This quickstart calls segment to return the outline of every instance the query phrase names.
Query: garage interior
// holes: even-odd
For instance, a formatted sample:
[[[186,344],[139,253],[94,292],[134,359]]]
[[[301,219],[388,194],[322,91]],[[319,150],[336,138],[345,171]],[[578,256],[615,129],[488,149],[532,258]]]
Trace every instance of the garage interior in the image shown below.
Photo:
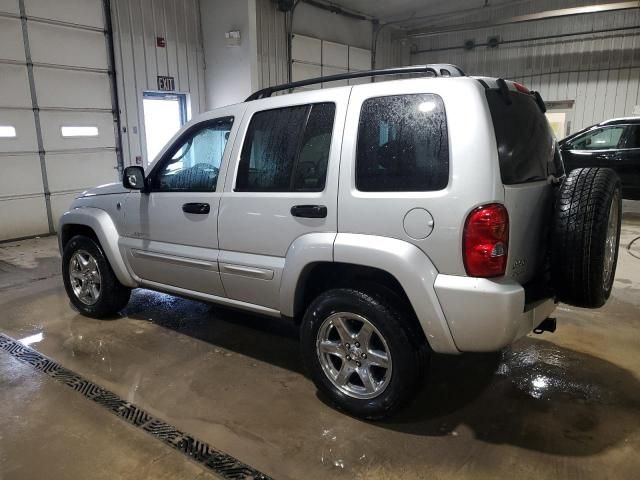
[[[147,167],[183,124],[205,111],[242,101],[255,90],[283,83],[349,72],[432,63],[458,64],[467,74],[513,79],[539,92],[547,105],[547,117],[558,140],[607,119],[640,116],[640,3],[587,0],[397,0],[379,3],[366,0],[237,0],[0,0],[0,359],[0,479],[137,478],[411,479],[522,478],[637,479],[640,459],[640,201],[625,199],[617,270],[611,298],[603,309],[590,310],[558,305],[556,333],[531,334],[497,354],[433,355],[426,387],[409,407],[387,421],[365,422],[334,410],[311,383],[300,360],[298,327],[291,323],[138,288],[120,317],[105,321],[82,316],[70,306],[61,278],[61,261],[56,234],[59,218],[78,194],[97,185],[120,181],[125,166]],[[361,77],[301,89],[354,85],[372,81]]]

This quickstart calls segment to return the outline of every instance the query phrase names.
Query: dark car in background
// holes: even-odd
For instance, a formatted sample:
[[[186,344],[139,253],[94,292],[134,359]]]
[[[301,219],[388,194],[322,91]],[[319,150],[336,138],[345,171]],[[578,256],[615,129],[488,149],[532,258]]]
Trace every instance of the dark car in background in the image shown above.
[[[587,128],[567,137],[559,142],[565,167],[567,173],[574,169],[584,167],[604,167],[611,168],[617,172],[622,182],[623,197],[630,199],[640,199],[640,116],[608,120],[596,125]]]

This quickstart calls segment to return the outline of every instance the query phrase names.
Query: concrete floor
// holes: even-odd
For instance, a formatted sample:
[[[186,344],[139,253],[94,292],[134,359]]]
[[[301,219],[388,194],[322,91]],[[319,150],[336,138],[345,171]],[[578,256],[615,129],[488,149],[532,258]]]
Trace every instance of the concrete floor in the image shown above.
[[[59,259],[54,238],[43,238],[0,245],[0,331],[16,339],[29,338],[32,347],[77,373],[277,479],[397,479],[535,478],[636,479],[640,468],[640,342],[640,241],[626,249],[640,234],[640,217],[631,215],[624,221],[617,276],[611,300],[603,309],[592,311],[560,306],[557,311],[558,330],[555,334],[531,335],[500,354],[433,358],[430,380],[417,400],[398,417],[383,423],[366,423],[339,413],[327,406],[303,373],[298,347],[296,328],[282,321],[252,316],[145,290],[135,290],[130,304],[119,319],[101,321],[82,317],[69,306],[59,274]],[[204,469],[61,384],[0,351],[0,479],[49,478],[214,478]]]

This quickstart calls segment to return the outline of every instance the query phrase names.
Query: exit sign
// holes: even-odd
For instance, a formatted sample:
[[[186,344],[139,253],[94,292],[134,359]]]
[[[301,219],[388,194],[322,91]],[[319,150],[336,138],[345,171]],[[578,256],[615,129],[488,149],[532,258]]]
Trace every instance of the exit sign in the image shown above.
[[[175,91],[175,84],[174,77],[166,76],[157,76],[157,86],[158,90],[163,91]]]

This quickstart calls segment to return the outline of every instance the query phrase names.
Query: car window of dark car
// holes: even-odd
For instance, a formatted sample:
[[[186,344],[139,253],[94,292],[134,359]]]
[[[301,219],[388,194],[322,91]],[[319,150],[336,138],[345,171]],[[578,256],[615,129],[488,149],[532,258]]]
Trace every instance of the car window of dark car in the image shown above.
[[[628,129],[626,142],[624,146],[626,148],[640,148],[640,125],[628,125]]]
[[[572,140],[569,145],[569,148],[576,150],[594,150],[613,149],[618,148],[625,129],[625,125],[616,125],[592,130]]]

